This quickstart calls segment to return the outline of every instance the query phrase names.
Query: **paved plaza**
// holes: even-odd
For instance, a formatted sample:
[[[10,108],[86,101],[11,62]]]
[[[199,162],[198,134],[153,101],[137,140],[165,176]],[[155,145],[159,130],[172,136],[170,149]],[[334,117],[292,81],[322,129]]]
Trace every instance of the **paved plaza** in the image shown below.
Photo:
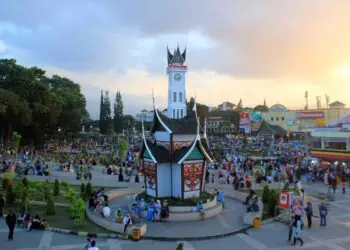
[[[335,201],[331,205],[326,228],[320,227],[318,218],[313,218],[313,228],[309,229],[305,228],[302,233],[305,244],[302,248],[324,250],[330,249],[343,250],[350,249],[350,194],[342,195],[338,189]],[[288,232],[287,226],[278,222],[272,222],[265,225],[260,229],[249,229],[246,233],[242,233],[222,238],[208,240],[184,242],[186,250],[224,250],[232,248],[249,250],[260,249],[292,249],[294,248],[286,243]],[[14,242],[7,242],[7,229],[3,219],[0,220],[0,240],[3,244],[0,250],[26,250],[33,249],[74,250],[83,249],[86,243],[85,237],[42,231],[27,232],[22,229],[17,229],[15,232]],[[97,244],[100,250],[127,250],[150,249],[159,250],[176,248],[176,241],[164,242],[165,241],[142,240],[138,242],[120,240],[116,239],[102,239],[97,238]],[[231,229],[237,226],[235,221],[226,220],[224,214],[222,218],[218,217],[204,222],[200,225],[196,226],[183,225],[179,224],[173,228],[174,232],[181,231],[184,235],[196,229],[196,234],[204,234],[209,230],[215,230],[217,226],[223,229]],[[307,193],[311,194],[321,193],[326,191],[325,185],[320,184],[309,185],[305,188]],[[164,229],[164,234],[167,234],[167,225],[160,223],[155,223],[149,226],[150,231],[155,230],[161,233]],[[227,193],[232,190],[232,186],[223,184],[208,184],[208,188],[219,188]],[[116,183],[113,176],[100,175],[95,179],[104,179],[104,183],[112,184]],[[317,198],[312,198],[313,202],[318,203]],[[237,208],[241,209],[241,204],[237,204]],[[235,213],[234,209],[226,213]],[[70,182],[76,182],[72,178]],[[140,184],[128,184],[126,185],[138,185]],[[316,216],[318,211],[314,211]],[[159,229],[154,229],[159,225]]]

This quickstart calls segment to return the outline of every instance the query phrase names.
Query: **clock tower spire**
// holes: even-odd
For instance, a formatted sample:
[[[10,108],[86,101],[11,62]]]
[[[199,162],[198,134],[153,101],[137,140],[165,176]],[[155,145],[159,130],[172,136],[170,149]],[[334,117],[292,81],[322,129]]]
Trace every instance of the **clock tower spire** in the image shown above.
[[[185,75],[187,71],[187,66],[185,65],[186,55],[186,49],[181,53],[178,45],[172,54],[167,47],[167,60],[168,64],[167,68],[168,80],[168,108],[167,110],[168,114],[168,118],[175,119],[181,119],[187,115],[186,100]]]

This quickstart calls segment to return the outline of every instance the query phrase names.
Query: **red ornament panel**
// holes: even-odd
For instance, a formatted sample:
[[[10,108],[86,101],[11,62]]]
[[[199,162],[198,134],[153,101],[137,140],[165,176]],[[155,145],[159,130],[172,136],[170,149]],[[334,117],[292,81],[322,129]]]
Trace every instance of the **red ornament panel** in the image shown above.
[[[154,163],[144,161],[143,172],[146,179],[146,187],[152,189],[156,189],[156,167]]]
[[[184,190],[185,192],[199,190],[202,179],[203,169],[203,163],[193,163],[189,164],[184,164]]]

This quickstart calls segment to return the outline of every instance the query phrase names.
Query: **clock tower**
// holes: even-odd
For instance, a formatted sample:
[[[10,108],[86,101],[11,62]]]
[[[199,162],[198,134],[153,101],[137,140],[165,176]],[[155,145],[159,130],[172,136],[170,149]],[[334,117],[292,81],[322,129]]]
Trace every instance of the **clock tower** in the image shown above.
[[[168,118],[175,119],[181,119],[187,115],[186,100],[185,75],[187,71],[187,67],[188,66],[184,65],[186,58],[186,48],[181,54],[179,47],[172,54],[167,47],[167,57],[168,65],[167,69],[168,79],[168,106],[167,110],[168,114]]]

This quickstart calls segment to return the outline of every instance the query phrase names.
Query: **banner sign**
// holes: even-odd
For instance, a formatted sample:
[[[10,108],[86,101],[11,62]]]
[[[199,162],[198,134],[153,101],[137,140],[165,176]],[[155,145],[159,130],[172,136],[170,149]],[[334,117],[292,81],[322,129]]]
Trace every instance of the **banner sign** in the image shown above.
[[[317,119],[324,118],[324,113],[319,111],[305,111],[301,112],[297,112],[296,115],[297,119]]]
[[[261,125],[262,120],[262,116],[261,112],[251,112],[250,115],[251,131],[254,132],[258,130],[259,130],[259,129]]]
[[[240,127],[240,131],[244,130],[245,133],[250,133],[250,113],[248,112],[240,112],[240,121],[239,125]]]

